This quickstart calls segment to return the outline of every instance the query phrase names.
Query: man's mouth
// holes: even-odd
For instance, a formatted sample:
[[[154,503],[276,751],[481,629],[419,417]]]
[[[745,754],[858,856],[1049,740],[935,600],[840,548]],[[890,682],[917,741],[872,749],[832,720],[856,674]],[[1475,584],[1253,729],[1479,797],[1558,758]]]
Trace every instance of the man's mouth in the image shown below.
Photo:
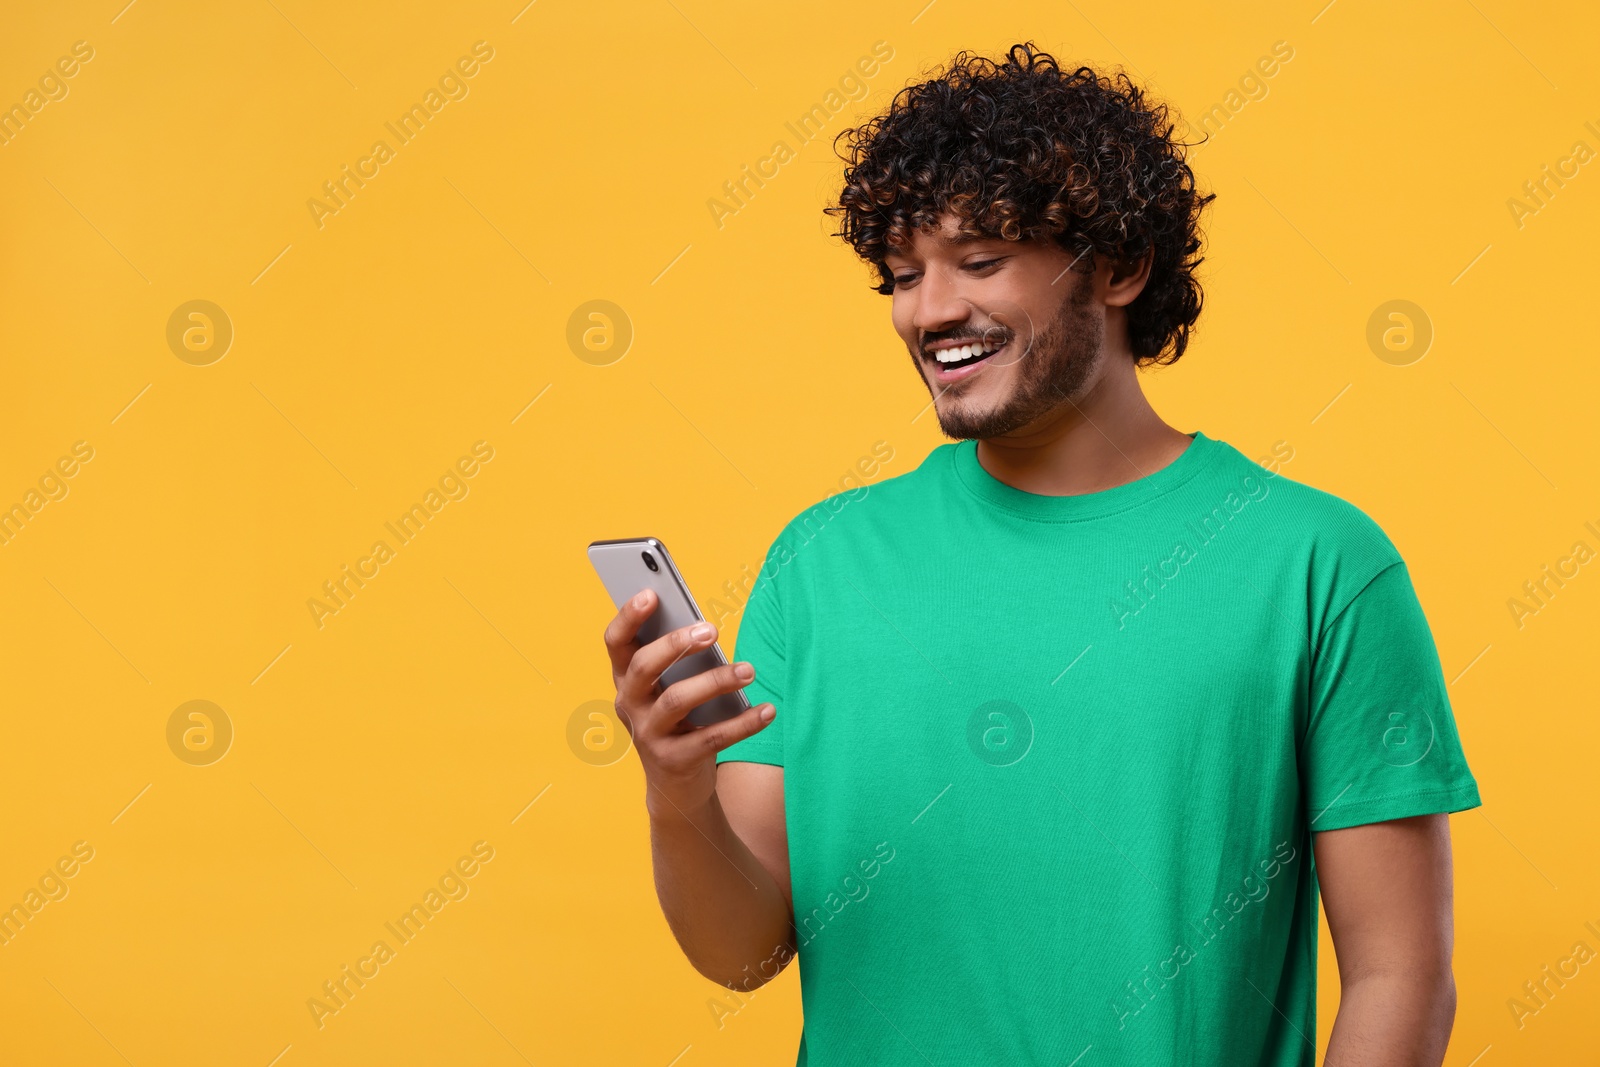
[[[942,382],[954,381],[974,373],[982,365],[1005,347],[1005,338],[972,340],[960,345],[925,351],[925,358],[934,364],[936,379]]]

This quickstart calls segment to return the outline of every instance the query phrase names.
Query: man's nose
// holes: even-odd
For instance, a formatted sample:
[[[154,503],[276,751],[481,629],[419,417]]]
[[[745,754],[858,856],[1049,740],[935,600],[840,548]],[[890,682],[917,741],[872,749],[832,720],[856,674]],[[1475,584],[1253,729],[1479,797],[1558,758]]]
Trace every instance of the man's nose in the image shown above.
[[[971,316],[973,309],[971,303],[962,297],[959,282],[946,267],[930,267],[916,287],[916,304],[912,320],[913,326],[922,334],[946,331],[964,322]]]

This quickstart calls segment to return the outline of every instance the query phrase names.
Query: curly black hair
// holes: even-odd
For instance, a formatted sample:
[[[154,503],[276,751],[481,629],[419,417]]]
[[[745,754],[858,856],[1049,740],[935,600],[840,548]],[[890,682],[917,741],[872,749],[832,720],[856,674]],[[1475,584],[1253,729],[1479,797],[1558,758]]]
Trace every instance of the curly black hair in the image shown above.
[[[1127,310],[1130,347],[1138,365],[1174,363],[1183,355],[1204,298],[1194,270],[1202,262],[1199,214],[1216,196],[1199,193],[1166,105],[1149,99],[1123,71],[1107,77],[1084,65],[1068,72],[1029,42],[1012,46],[1000,62],[961,51],[935,79],[901,89],[885,113],[836,137],[835,151],[846,164],[843,190],[825,213],[841,218],[839,233],[877,272],[876,291],[889,295],[894,285],[884,258],[915,231],[932,232],[945,212],[957,217],[962,233],[1011,240],[1051,237],[1085,262],[1075,269],[1086,274],[1099,256],[1130,264],[1154,252],[1148,282]]]

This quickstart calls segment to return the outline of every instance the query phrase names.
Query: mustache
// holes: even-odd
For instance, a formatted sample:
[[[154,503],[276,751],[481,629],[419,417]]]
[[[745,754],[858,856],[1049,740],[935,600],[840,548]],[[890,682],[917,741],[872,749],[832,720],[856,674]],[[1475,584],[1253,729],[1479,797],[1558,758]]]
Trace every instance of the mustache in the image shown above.
[[[941,342],[951,341],[993,344],[998,347],[1010,342],[1014,335],[1012,329],[996,324],[980,331],[969,328],[928,334],[923,337],[920,350],[926,355],[931,354],[931,346]]]

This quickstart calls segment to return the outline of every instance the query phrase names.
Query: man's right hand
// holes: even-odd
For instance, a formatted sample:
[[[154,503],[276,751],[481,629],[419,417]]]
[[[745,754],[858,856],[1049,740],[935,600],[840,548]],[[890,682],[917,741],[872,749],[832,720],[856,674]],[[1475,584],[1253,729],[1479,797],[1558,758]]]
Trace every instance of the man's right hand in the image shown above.
[[[660,605],[654,591],[644,590],[627,602],[609,624],[604,634],[617,694],[615,706],[638,751],[647,781],[647,806],[652,818],[691,818],[704,810],[716,793],[717,752],[764,729],[776,713],[772,704],[755,705],[732,719],[700,728],[683,721],[690,711],[710,698],[745,688],[754,678],[754,666],[745,662],[729,664],[683,679],[661,690],[658,679],[676,660],[710,646],[717,637],[716,627],[704,622],[680,628],[640,647],[636,639],[639,628]]]

